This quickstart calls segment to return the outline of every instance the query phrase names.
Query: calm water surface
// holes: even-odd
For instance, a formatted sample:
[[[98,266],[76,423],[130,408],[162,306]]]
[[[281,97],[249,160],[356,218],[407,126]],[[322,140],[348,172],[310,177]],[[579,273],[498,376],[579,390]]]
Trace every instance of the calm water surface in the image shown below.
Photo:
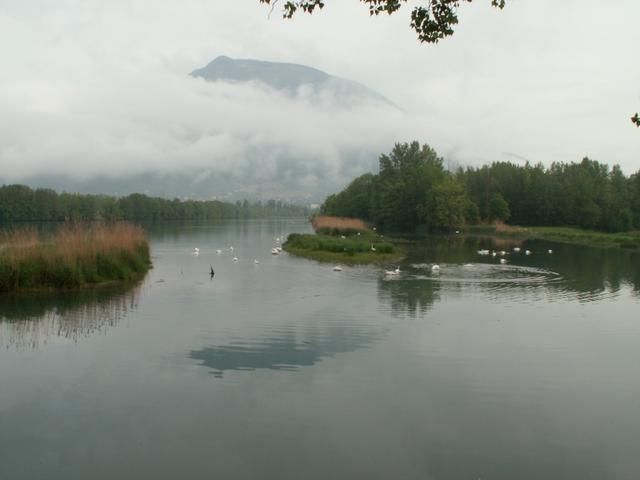
[[[310,229],[304,221],[248,221],[206,226],[167,226],[151,229],[154,268],[141,283],[59,297],[0,298],[0,479],[167,479],[190,478],[251,479],[640,479],[640,258],[630,253],[534,242],[522,244],[534,254],[511,253],[505,266],[497,258],[477,255],[478,248],[510,249],[517,245],[461,237],[433,238],[412,248],[397,277],[384,274],[396,265],[347,267],[336,273],[328,265],[270,252],[276,237]],[[441,266],[440,274],[430,272],[434,261]],[[210,264],[215,268],[215,279],[209,279]]]

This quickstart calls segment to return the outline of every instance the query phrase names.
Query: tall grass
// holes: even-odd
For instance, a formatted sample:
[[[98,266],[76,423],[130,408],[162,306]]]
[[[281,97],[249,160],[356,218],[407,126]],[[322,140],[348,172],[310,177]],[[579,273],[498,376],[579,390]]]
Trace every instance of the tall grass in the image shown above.
[[[316,232],[320,234],[331,235],[354,235],[359,232],[367,232],[368,229],[364,221],[354,218],[326,216],[315,216],[311,222],[313,227]]]
[[[50,288],[76,288],[84,285],[114,280],[126,280],[148,270],[150,266],[149,247],[143,228],[125,223],[116,223],[109,225],[66,225],[61,227],[50,237],[39,236],[33,228],[25,228],[5,233],[0,236],[0,292],[10,292],[24,290]]]

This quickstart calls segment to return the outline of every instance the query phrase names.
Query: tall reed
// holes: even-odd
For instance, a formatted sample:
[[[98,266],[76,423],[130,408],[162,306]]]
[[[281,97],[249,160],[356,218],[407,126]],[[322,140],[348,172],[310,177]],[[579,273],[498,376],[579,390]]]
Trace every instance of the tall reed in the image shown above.
[[[319,233],[333,235],[339,235],[343,234],[348,235],[367,231],[368,229],[364,221],[354,218],[327,216],[317,216],[312,219],[312,225],[315,231]]]
[[[131,279],[140,273],[147,271],[150,266],[149,247],[147,238],[141,227],[125,223],[116,223],[108,225],[82,224],[64,225],[49,237],[40,236],[33,228],[25,228],[4,233],[0,237],[0,292],[47,288],[73,288],[106,281]]]

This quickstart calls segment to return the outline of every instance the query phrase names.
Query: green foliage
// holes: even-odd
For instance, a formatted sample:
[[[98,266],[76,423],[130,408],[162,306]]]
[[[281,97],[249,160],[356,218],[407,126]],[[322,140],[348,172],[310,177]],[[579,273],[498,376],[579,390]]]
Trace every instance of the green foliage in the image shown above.
[[[239,218],[304,217],[310,213],[306,207],[291,205],[273,200],[251,203],[246,200],[234,204],[220,201],[171,200],[143,195],[138,193],[118,198],[102,195],[92,195],[61,193],[48,189],[32,189],[23,185],[5,185],[0,188],[0,222],[33,221],[152,221],[185,220],[200,221]]]
[[[640,184],[637,173],[627,178],[617,165],[610,169],[607,165],[585,158],[579,163],[555,163],[546,169],[541,165],[517,165],[507,162],[496,162],[490,165],[458,171],[456,175],[459,181],[465,184],[467,195],[478,205],[481,219],[487,221],[501,216],[492,215],[491,206],[497,194],[506,201],[510,214],[508,218],[510,223],[520,225],[578,226],[582,228],[614,232],[640,228]]]
[[[443,181],[433,187],[430,197],[431,205],[426,205],[421,209],[423,222],[430,230],[451,230],[465,223],[465,215],[470,203],[466,197],[463,185],[448,175]]]
[[[379,160],[379,168],[380,172],[376,181],[372,208],[374,213],[371,219],[385,230],[396,231],[410,231],[417,225],[421,223],[421,216],[434,205],[433,188],[445,179],[443,161],[429,145],[421,145],[415,141],[411,143],[396,144],[389,155],[382,155]]]
[[[299,234],[290,234],[286,242],[289,247],[317,251],[324,251],[338,253],[360,253],[372,251],[371,247],[375,247],[375,252],[380,254],[387,253],[393,253],[395,249],[392,243],[384,241],[380,241],[378,237],[365,236],[360,238],[356,237],[342,239],[331,236],[323,235]]]
[[[472,2],[474,0],[421,0],[422,5],[414,6],[411,12],[411,19],[410,26],[417,34],[419,42],[434,44],[445,38],[453,35],[455,27],[458,23],[458,9],[461,4]],[[325,5],[325,0],[286,0],[283,5],[283,18],[291,19],[298,10],[311,14],[317,9],[322,10]],[[384,13],[390,15],[398,11],[407,0],[360,0],[361,3],[367,4],[370,15],[379,15]],[[506,0],[491,0],[491,6],[502,10],[506,4]],[[640,128],[640,115],[636,112],[631,118],[632,123]],[[259,2],[272,6],[272,12],[278,0],[259,0]]]
[[[411,28],[415,30],[421,42],[434,43],[454,33],[453,28],[458,22],[458,7],[464,3],[471,3],[472,0],[423,0],[423,5],[415,6],[411,13]],[[311,14],[317,9],[322,9],[325,5],[325,0],[286,0],[283,5],[283,18],[292,18],[298,10]],[[370,15],[377,15],[384,13],[391,15],[400,9],[407,0],[359,0],[368,6]],[[504,8],[506,0],[491,0],[491,5],[500,9]],[[262,3],[275,5],[278,0],[258,0]]]
[[[616,233],[611,233],[566,227],[529,227],[526,232],[527,236],[535,238],[542,238],[555,241],[577,244],[581,244],[598,247],[611,248],[640,249],[640,233],[636,232]]]
[[[365,218],[370,218],[370,210],[372,202],[372,196],[375,189],[376,176],[368,173],[356,178],[341,192],[335,195],[330,196],[325,200],[322,213],[326,210],[333,211],[332,215],[342,217]]]
[[[322,208],[327,215],[357,217],[374,224],[385,231],[404,232],[450,230],[465,224],[499,220],[518,225],[576,226],[580,228],[610,232],[619,232],[640,229],[640,171],[628,178],[617,165],[612,167],[587,158],[577,163],[554,163],[547,169],[541,164],[518,165],[508,162],[498,162],[474,168],[460,169],[453,173],[444,170],[443,161],[431,147],[414,142],[410,144],[397,144],[390,154],[379,157],[379,175],[366,174],[356,179],[341,192],[328,197]]]
[[[366,174],[356,179],[340,193],[328,197],[322,208],[324,214],[339,216],[356,217],[373,223],[383,230],[398,232],[412,232],[421,226],[430,230],[451,229],[464,223],[467,212],[473,214],[474,208],[465,193],[463,184],[457,181],[449,172],[445,171],[443,160],[431,147],[414,142],[395,145],[391,152],[379,157],[379,175]],[[476,221],[476,215],[471,220]]]
[[[333,236],[346,236],[346,237],[359,235],[357,234],[362,232],[356,229],[350,228],[325,227],[324,227],[321,227],[316,230],[316,233],[320,235]]]
[[[467,224],[474,225],[480,223],[480,218],[479,209],[476,203],[466,197],[465,204],[464,216]]]
[[[354,263],[362,263],[383,262],[397,259],[403,256],[402,252],[397,249],[391,242],[381,240],[379,236],[371,234],[351,237],[343,239],[339,237],[314,234],[290,234],[283,248],[288,252],[322,261]]]
[[[492,197],[489,206],[489,219],[492,221],[498,220],[505,221],[509,218],[510,214],[509,207],[507,203],[503,197],[500,193],[495,193]]]

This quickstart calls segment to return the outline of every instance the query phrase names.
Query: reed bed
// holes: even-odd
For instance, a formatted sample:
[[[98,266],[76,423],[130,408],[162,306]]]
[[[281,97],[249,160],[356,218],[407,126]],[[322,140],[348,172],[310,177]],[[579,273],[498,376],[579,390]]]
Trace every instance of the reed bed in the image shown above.
[[[369,231],[367,226],[364,221],[354,218],[327,216],[315,216],[311,222],[313,227],[316,232],[320,234],[331,235],[343,235],[347,236]]]
[[[124,223],[117,223],[108,225],[66,225],[59,228],[53,235],[46,237],[39,235],[33,228],[24,228],[5,233],[0,236],[0,292],[11,292],[36,289],[76,288],[86,285],[118,280],[128,280],[150,269],[149,243],[142,227]]]

